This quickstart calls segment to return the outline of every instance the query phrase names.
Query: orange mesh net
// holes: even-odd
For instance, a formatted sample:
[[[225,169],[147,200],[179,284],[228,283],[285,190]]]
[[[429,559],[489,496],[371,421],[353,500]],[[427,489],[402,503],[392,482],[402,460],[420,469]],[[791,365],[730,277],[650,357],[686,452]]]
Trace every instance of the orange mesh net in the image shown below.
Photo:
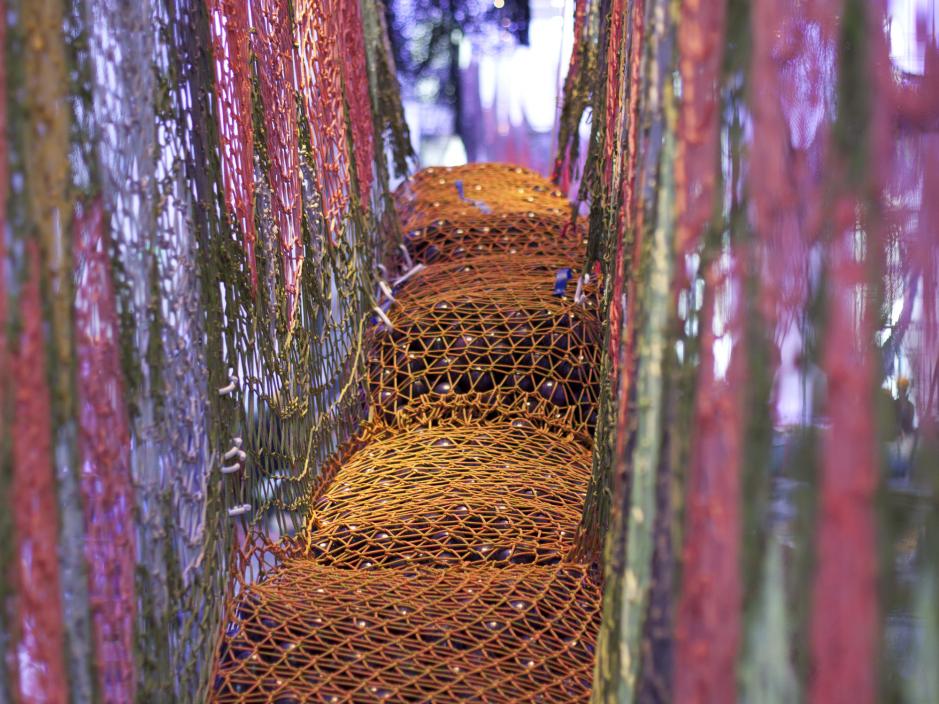
[[[310,553],[322,564],[355,568],[402,567],[420,564],[446,566],[464,562],[482,562],[503,566],[511,564],[556,564],[570,548],[590,470],[590,449],[545,416],[475,411],[469,402],[458,409],[440,402],[426,405],[410,418],[405,414],[394,423],[371,422],[342,454],[333,459],[325,470],[322,490],[316,493],[308,542]]]
[[[405,229],[409,230],[426,226],[443,217],[454,218],[476,217],[494,214],[531,214],[531,218],[553,216],[560,219],[570,214],[571,206],[562,193],[553,183],[531,170],[507,164],[493,163],[478,163],[455,167],[427,168],[416,174],[400,186],[395,194],[395,203]]]
[[[582,566],[535,567],[527,565],[495,569],[472,567],[460,569],[345,570],[319,564],[314,560],[292,560],[267,572],[259,581],[245,586],[221,644],[215,676],[215,702],[262,703],[403,701],[408,702],[470,701],[557,702],[586,701],[591,687],[594,641],[599,619],[600,591]]]
[[[491,254],[516,254],[563,258],[571,262],[580,262],[584,257],[586,245],[586,230],[582,225],[572,227],[566,218],[529,212],[517,213],[482,214],[442,218],[406,233],[405,244],[411,257],[419,263],[435,263]]]
[[[416,398],[469,393],[508,392],[499,400],[543,407],[582,432],[594,423],[598,384],[600,330],[593,283],[582,288],[578,302],[575,282],[568,280],[570,261],[545,257],[493,256],[430,266],[412,277],[388,313],[393,328],[375,327],[369,353],[370,388],[377,407],[388,416]]]
[[[602,332],[598,315],[598,285],[575,275],[584,253],[584,232],[565,223],[569,205],[548,181],[522,168],[491,164],[421,171],[397,192],[396,202],[408,230],[405,257],[417,262],[391,289],[365,341],[372,418],[323,467],[311,493],[300,500],[308,515],[307,527],[295,536],[249,548],[239,566],[215,668],[213,695],[216,702],[381,701],[584,701],[590,693],[601,594],[588,566],[569,562],[591,470],[591,431],[596,421]]]

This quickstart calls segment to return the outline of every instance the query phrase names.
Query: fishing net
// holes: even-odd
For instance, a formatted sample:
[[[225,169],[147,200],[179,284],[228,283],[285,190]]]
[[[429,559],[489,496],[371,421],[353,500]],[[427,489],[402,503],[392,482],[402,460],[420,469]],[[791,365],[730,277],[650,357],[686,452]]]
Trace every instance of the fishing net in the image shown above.
[[[915,701],[937,696],[932,664],[939,649],[939,610],[923,606],[937,597],[936,440],[936,237],[922,238],[935,219],[935,199],[926,198],[936,157],[937,45],[934,2],[909,5],[842,0],[803,4],[759,0],[748,4],[658,0],[580,0],[575,3],[575,40],[561,120],[554,179],[560,183],[576,164],[576,129],[586,109],[591,111],[592,132],[580,196],[590,199],[587,261],[599,263],[606,285],[599,309],[606,330],[593,473],[578,543],[589,552],[604,543],[605,613],[615,614],[599,638],[595,691],[597,701]]]
[[[211,702],[221,702],[392,701],[425,702],[449,701],[560,702],[587,701],[591,685],[594,635],[599,623],[599,589],[584,566],[564,565],[549,566],[517,565],[496,569],[473,567],[440,570],[423,567],[375,570],[351,570],[322,565],[311,559],[291,558],[264,570],[260,579],[245,585],[233,608],[220,646]],[[264,556],[269,564],[278,556],[275,552]]]
[[[369,700],[438,701],[464,698],[506,701],[584,701],[588,695],[600,595],[589,566],[569,562],[591,466],[591,430],[596,414],[600,330],[596,283],[573,275],[582,249],[582,232],[563,226],[552,194],[548,214],[536,216],[526,191],[538,177],[501,165],[450,170],[449,187],[434,168],[418,173],[408,186],[409,206],[449,196],[453,180],[474,184],[477,170],[495,194],[502,173],[513,194],[475,221],[457,203],[436,209],[442,219],[408,236],[404,253],[412,267],[389,288],[364,340],[372,418],[325,465],[308,497],[307,526],[294,537],[254,544],[243,557],[250,566],[238,571],[214,677],[214,701],[350,701]],[[239,575],[253,569],[257,577],[249,582]]]
[[[412,260],[418,263],[439,263],[489,254],[536,255],[544,257],[564,259],[572,263],[579,263],[585,255],[586,232],[582,223],[572,226],[568,219],[529,212],[514,214],[483,214],[442,218],[422,227],[405,232],[404,243]]]
[[[375,3],[289,3],[283,0],[144,0],[130,5],[112,0],[11,0],[3,6],[3,108],[3,193],[18,193],[3,216],[2,325],[0,421],[1,488],[13,514],[0,528],[13,570],[3,578],[0,633],[8,667],[0,669],[0,701],[199,701],[208,678],[235,537],[249,526],[273,537],[303,525],[302,504],[325,457],[352,433],[364,411],[360,347],[374,286],[374,263],[381,260],[377,222],[387,220],[390,202],[384,141],[391,134],[396,165],[406,163],[401,115]],[[386,80],[381,96],[370,93],[372,74]],[[374,19],[367,39],[364,16]]]
[[[405,230],[421,228],[443,217],[472,217],[491,214],[530,214],[532,218],[549,215],[561,218],[570,214],[570,205],[559,189],[548,180],[531,170],[507,164],[491,163],[480,163],[461,166],[424,169],[400,185],[395,193],[395,204]]]
[[[313,495],[309,533],[304,537],[310,554],[321,564],[361,569],[429,564],[442,567],[484,561],[491,565],[528,564],[557,564],[570,548],[590,467],[589,448],[554,419],[533,413],[505,412],[500,405],[442,400],[413,407],[389,424],[373,420],[324,468],[322,489]]]
[[[370,395],[386,417],[415,399],[499,391],[501,403],[540,407],[579,432],[588,432],[595,420],[598,379],[600,325],[596,313],[596,285],[578,285],[573,279],[569,260],[513,255],[496,255],[429,266],[409,278],[387,314],[391,327],[377,326],[370,335],[368,359]]]

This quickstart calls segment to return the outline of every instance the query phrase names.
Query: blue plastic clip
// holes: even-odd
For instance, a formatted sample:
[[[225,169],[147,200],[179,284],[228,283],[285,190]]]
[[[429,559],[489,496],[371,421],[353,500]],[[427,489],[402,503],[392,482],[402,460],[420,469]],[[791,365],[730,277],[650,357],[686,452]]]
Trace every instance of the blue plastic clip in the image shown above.
[[[559,297],[564,295],[568,283],[572,277],[572,268],[561,268],[556,271],[553,295]]]

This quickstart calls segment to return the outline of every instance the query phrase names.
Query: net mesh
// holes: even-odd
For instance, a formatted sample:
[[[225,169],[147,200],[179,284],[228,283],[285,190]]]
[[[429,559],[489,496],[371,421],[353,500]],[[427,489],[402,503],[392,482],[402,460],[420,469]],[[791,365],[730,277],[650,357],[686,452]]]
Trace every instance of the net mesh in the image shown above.
[[[938,248],[939,92],[935,4],[828,0],[707,4],[694,0],[575,0],[572,58],[560,118],[553,183],[507,163],[426,169],[392,192],[389,172],[406,177],[412,156],[380,0],[0,0],[0,500],[0,648],[0,702],[409,700],[578,701],[588,698],[634,701],[937,701],[939,646]],[[583,163],[579,201],[590,201],[587,225],[564,195]],[[589,113],[593,134],[582,162],[579,132]],[[602,546],[605,595],[601,606],[597,560]],[[433,41],[454,48],[448,28]]]
[[[588,432],[594,421],[598,392],[599,328],[593,284],[582,286],[578,302],[569,260],[507,254],[490,256],[432,265],[411,277],[387,314],[392,327],[376,327],[369,337],[368,361],[371,396],[380,412],[392,413],[415,399],[496,392],[501,404],[543,408],[580,432]]]
[[[510,566],[503,569],[476,568],[436,570],[424,567],[381,570],[354,570],[325,566],[309,559],[292,559],[265,571],[263,579],[244,587],[220,647],[213,702],[392,701],[426,702],[454,700],[584,702],[589,694],[593,662],[593,637],[599,621],[599,590],[582,566]]]
[[[442,218],[404,233],[404,243],[412,260],[419,263],[440,263],[488,254],[535,255],[578,263],[585,256],[586,234],[583,224],[573,225],[561,218],[527,212],[508,214],[482,214]]]
[[[323,461],[351,432],[363,414],[361,338],[373,298],[375,261],[382,261],[379,227],[390,215],[384,140],[391,134],[395,163],[407,165],[400,106],[394,101],[380,21],[366,41],[364,18],[381,16],[374,0],[326,5],[275,0],[145,0],[130,4],[111,0],[4,1],[3,74],[9,81],[2,115],[10,149],[3,154],[4,194],[17,192],[3,234],[3,291],[10,301],[1,323],[12,356],[3,371],[2,478],[13,516],[0,526],[16,568],[3,583],[3,647],[10,656],[0,678],[0,701],[33,697],[45,701],[201,701],[209,674],[234,540],[248,528],[276,537],[304,524],[301,506]],[[370,75],[386,80],[379,95]]]
[[[532,218],[550,216],[561,218],[570,213],[570,205],[561,191],[539,174],[528,169],[507,164],[493,163],[478,163],[454,167],[427,168],[414,175],[400,186],[395,193],[395,204],[405,231],[417,229],[433,223],[444,215],[449,218],[494,214],[528,215]]]
[[[589,695],[593,645],[598,625],[599,591],[589,565],[569,562],[591,466],[591,430],[596,413],[600,326],[596,313],[598,286],[572,274],[583,251],[582,234],[559,217],[567,207],[548,181],[509,165],[473,165],[454,169],[421,171],[395,194],[410,227],[433,212],[436,220],[408,233],[401,257],[412,267],[385,291],[364,341],[371,419],[325,465],[309,494],[298,499],[309,515],[303,530],[276,543],[253,541],[243,557],[255,579],[246,581],[238,570],[213,677],[213,701],[355,701],[361,699],[424,701],[462,698],[507,701],[582,701]],[[476,220],[466,212],[466,201],[455,191],[468,188],[489,200]]]
[[[321,564],[361,569],[429,564],[438,567],[485,561],[492,565],[558,563],[569,549],[589,471],[589,449],[555,419],[526,412],[506,413],[501,404],[489,406],[445,400],[418,405],[391,422],[373,421],[324,469],[322,489],[314,493],[306,549]]]

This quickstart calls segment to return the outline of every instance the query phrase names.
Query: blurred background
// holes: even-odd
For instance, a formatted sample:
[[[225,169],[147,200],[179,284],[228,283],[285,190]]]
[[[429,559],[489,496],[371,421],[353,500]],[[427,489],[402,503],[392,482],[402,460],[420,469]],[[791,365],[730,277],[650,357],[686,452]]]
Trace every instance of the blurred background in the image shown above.
[[[573,0],[391,0],[387,6],[395,57],[401,81],[405,109],[415,149],[422,166],[454,165],[472,161],[507,161],[527,166],[547,175],[551,168],[560,91],[573,43]],[[589,125],[582,125],[582,139],[588,137]]]

